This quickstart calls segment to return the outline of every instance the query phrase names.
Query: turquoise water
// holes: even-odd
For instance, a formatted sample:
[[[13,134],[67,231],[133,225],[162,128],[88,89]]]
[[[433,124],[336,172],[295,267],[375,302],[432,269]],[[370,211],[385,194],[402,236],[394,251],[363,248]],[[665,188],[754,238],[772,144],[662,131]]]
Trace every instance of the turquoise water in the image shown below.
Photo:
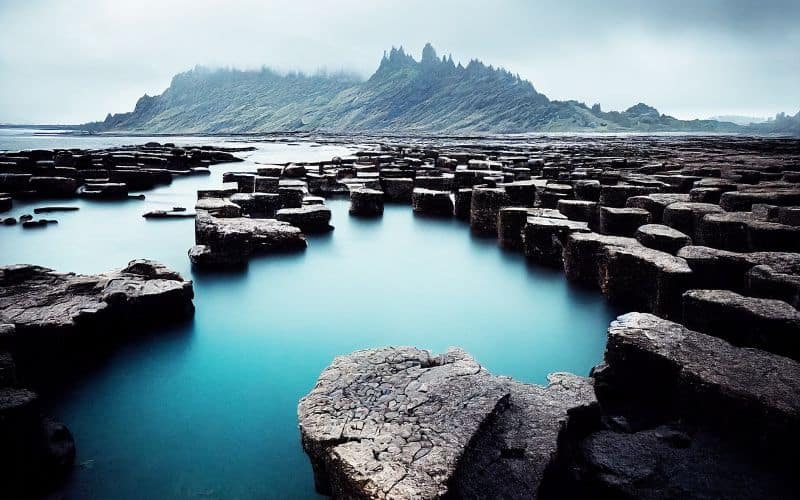
[[[157,259],[195,280],[196,312],[193,321],[121,346],[104,362],[72,380],[60,396],[50,398],[48,412],[71,428],[77,443],[79,463],[66,488],[67,498],[139,499],[144,498],[314,498],[311,469],[300,445],[295,406],[334,356],[362,348],[386,345],[413,345],[440,351],[450,346],[462,346],[493,372],[540,384],[551,371],[569,371],[584,374],[602,358],[607,324],[614,314],[599,294],[569,287],[560,273],[528,266],[521,256],[501,251],[492,240],[476,239],[462,222],[415,217],[409,206],[388,206],[381,220],[350,219],[347,200],[329,200],[336,231],[311,238],[304,253],[257,258],[242,273],[192,274],[186,252],[193,242],[193,220],[145,221],[140,214],[154,207],[193,206],[196,189],[220,184],[222,171],[255,169],[255,162],[326,159],[348,153],[345,147],[259,143],[246,163],[215,166],[211,177],[178,179],[172,185],[145,193],[148,200],[113,203],[69,201],[82,208],[79,212],[53,214],[60,224],[39,230],[0,227],[0,264],[30,262],[62,270],[90,273],[120,267],[137,257]],[[92,144],[145,142],[148,138],[90,138]],[[71,139],[57,138],[58,144],[40,141],[38,147],[60,147]],[[20,147],[0,135],[0,150]],[[15,207],[14,216],[47,202]],[[220,138],[190,140],[220,142]]]

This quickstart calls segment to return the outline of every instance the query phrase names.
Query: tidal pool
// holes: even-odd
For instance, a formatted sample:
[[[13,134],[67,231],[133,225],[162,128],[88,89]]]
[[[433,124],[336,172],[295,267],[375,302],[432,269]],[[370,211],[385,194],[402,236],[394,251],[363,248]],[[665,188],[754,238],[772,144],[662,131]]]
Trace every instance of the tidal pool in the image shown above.
[[[309,247],[302,253],[254,258],[245,271],[236,273],[194,273],[186,254],[194,239],[192,219],[147,221],[140,214],[155,208],[193,207],[197,188],[219,185],[224,170],[254,170],[259,163],[328,159],[349,152],[344,146],[256,142],[245,163],[216,165],[211,176],[176,179],[171,185],[147,192],[145,201],[105,202],[70,200],[56,203],[81,206],[78,212],[51,214],[60,224],[42,229],[0,228],[0,264],[33,263],[64,271],[95,273],[124,266],[131,258],[156,258],[194,280],[196,313],[192,321],[119,346],[104,362],[85,370],[54,394],[46,394],[47,412],[72,430],[78,450],[77,465],[65,489],[68,498],[136,499],[147,498],[315,498],[311,468],[300,447],[295,405],[335,356],[364,348],[387,345],[415,345],[439,352],[450,346],[462,346],[492,372],[543,384],[548,373],[563,370],[585,375],[602,358],[606,328],[614,313],[599,293],[570,287],[561,273],[527,265],[522,255],[501,251],[493,240],[474,238],[462,221],[415,217],[409,206],[388,205],[382,219],[349,218],[347,199],[329,199],[335,231],[309,238]],[[157,140],[181,143],[230,143],[224,138],[46,138],[17,135],[0,137],[0,149],[70,147],[100,147]],[[12,215],[17,216],[54,201],[15,204]]]

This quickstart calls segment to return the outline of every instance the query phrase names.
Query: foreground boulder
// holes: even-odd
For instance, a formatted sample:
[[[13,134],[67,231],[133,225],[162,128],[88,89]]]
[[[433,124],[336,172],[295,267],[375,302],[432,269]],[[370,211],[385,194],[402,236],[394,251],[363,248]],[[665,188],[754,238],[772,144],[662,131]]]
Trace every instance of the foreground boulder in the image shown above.
[[[571,413],[594,410],[596,404],[590,380],[566,374],[554,375],[547,387],[520,384],[503,377],[492,376],[464,351],[452,349],[439,356],[414,348],[384,348],[356,352],[337,358],[321,375],[314,389],[300,401],[298,411],[303,447],[311,460],[318,491],[339,498],[440,498],[444,496],[536,497],[548,467],[556,457],[559,441]]]

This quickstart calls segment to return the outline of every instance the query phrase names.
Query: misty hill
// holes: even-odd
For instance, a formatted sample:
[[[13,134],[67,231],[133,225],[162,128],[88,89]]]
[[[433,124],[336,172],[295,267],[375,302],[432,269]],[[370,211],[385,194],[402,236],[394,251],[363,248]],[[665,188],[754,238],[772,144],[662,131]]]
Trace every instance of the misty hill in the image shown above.
[[[266,68],[258,71],[216,70],[200,67],[175,76],[169,88],[162,95],[141,97],[132,112],[110,115],[104,121],[87,125],[91,130],[161,133],[233,133],[287,131],[371,132],[508,133],[576,131],[676,131],[731,132],[747,130],[732,123],[709,120],[683,121],[661,114],[654,108],[640,103],[622,112],[603,112],[599,105],[590,106],[574,101],[553,101],[537,91],[531,83],[503,69],[497,69],[474,60],[465,66],[454,63],[451,57],[438,57],[432,46],[427,43],[418,62],[401,48],[385,53],[376,72],[366,81],[344,74],[305,75],[300,73],[281,74]]]

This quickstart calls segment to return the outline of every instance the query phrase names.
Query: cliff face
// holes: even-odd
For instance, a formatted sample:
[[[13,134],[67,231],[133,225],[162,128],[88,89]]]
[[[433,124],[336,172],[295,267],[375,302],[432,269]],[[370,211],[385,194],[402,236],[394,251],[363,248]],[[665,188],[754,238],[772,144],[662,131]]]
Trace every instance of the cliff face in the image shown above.
[[[142,96],[132,112],[110,115],[102,122],[88,124],[92,130],[164,133],[235,133],[285,131],[373,132],[506,133],[578,131],[676,131],[739,132],[747,129],[731,123],[708,120],[683,121],[664,115],[644,104],[638,104],[623,112],[603,112],[597,104],[591,108],[577,101],[552,101],[537,91],[531,83],[503,69],[497,69],[474,60],[465,66],[455,64],[450,57],[439,57],[428,43],[419,62],[400,48],[385,54],[376,72],[366,82],[343,74],[310,76],[294,73],[282,75],[266,68],[259,71],[215,70],[199,67],[174,77],[169,88],[159,96]]]

